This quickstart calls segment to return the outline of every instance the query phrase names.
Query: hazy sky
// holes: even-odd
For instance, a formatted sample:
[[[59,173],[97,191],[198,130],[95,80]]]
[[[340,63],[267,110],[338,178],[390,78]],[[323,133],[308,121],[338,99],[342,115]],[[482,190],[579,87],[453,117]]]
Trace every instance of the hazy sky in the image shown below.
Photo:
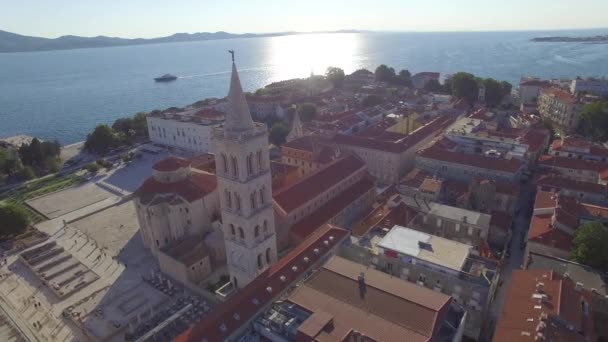
[[[213,1],[201,0],[0,0],[0,29],[17,33],[36,36],[53,37],[69,34],[88,36],[102,35],[126,37],[153,37],[169,35],[178,32],[228,31],[237,33],[250,32],[307,31],[355,29],[403,31],[469,31],[559,29],[608,27],[608,0],[369,0],[338,1],[334,0],[220,0]]]

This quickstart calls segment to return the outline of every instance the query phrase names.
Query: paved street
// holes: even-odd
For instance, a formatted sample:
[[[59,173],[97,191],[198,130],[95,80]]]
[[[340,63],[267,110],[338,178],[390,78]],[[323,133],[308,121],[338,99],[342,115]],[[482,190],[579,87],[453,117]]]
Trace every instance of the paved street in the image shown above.
[[[494,325],[500,314],[504,303],[506,291],[509,286],[512,272],[517,269],[520,269],[524,262],[524,256],[525,248],[522,248],[522,242],[527,234],[529,228],[530,218],[530,213],[533,209],[529,202],[533,199],[535,189],[531,184],[525,184],[521,188],[518,204],[519,212],[514,216],[513,231],[512,238],[508,248],[511,254],[509,258],[505,258],[501,271],[501,278],[502,286],[498,287],[493,304],[491,308],[492,324],[490,331],[494,331]]]

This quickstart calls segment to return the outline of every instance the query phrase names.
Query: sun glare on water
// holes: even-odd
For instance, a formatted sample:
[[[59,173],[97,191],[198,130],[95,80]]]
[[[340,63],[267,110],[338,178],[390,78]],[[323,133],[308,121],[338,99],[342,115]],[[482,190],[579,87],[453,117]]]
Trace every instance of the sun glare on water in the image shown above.
[[[340,67],[348,73],[356,70],[358,66],[356,55],[359,49],[359,38],[357,34],[343,33],[345,34],[307,34],[276,37],[271,40],[270,53],[269,59],[272,66],[273,73],[272,78],[278,80],[306,77],[312,72],[317,75],[325,73],[326,69],[330,66]]]

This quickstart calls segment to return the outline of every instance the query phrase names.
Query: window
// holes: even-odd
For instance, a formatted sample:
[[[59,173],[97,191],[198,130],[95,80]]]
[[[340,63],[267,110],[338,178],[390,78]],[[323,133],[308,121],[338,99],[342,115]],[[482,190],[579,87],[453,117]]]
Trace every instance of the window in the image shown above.
[[[232,208],[232,197],[230,192],[226,189],[225,190],[225,196],[226,204],[228,208]]]
[[[241,199],[239,194],[235,193],[235,205],[237,210],[241,210]]]
[[[254,229],[254,235],[256,238],[259,237],[260,229],[258,225],[256,225]]]
[[[246,157],[247,167],[247,175],[249,176],[253,174],[253,155],[251,154]]]
[[[245,238],[244,231],[241,226],[240,228],[239,226],[238,231],[239,229],[239,236],[242,240],[243,239]]]
[[[426,283],[426,276],[424,274],[420,274],[418,278],[418,282],[424,284]]]
[[[262,254],[258,254],[257,259],[258,268],[261,269],[262,269],[263,265],[262,256]]]
[[[264,194],[264,192],[265,188],[263,188],[259,190],[259,195],[260,205],[263,205],[265,201]]]
[[[231,157],[232,175],[233,177],[237,177],[238,175],[238,165],[237,158],[234,156]]]
[[[255,210],[256,208],[256,195],[255,191],[250,194],[250,200],[251,210]]]
[[[224,174],[227,174],[228,172],[228,161],[226,155],[222,153],[221,156],[222,166],[222,170]]]
[[[233,224],[230,224],[230,231],[232,236],[235,236],[236,232],[235,233],[235,228]]]
[[[267,264],[270,264],[271,262],[271,250],[272,249],[268,248],[266,250],[266,260]]]
[[[260,171],[260,173],[263,169],[263,160],[262,151],[258,151],[257,154],[257,161],[258,171]]]
[[[263,229],[264,233],[268,233],[268,222],[265,220],[263,223]]]

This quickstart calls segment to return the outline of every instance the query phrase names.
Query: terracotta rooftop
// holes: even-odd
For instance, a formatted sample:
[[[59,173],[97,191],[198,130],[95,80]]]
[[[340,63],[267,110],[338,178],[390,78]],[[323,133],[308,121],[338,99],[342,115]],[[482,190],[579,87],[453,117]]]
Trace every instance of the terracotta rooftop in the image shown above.
[[[207,247],[202,239],[185,239],[175,244],[173,244],[168,247],[161,250],[166,254],[181,262],[187,266],[189,266],[200,261],[202,259],[210,255]]]
[[[560,151],[571,152],[576,153],[587,154],[599,157],[608,157],[608,148],[604,147],[605,146],[599,144],[595,144],[588,140],[584,138],[572,136],[568,136],[561,139],[557,139],[552,142],[551,149],[555,151]]]
[[[576,159],[567,157],[548,155],[542,155],[539,159],[538,165],[550,168],[556,167],[561,168],[565,168],[577,170],[583,170],[594,171],[600,173],[606,172],[608,169],[608,165],[599,162],[587,160]]]
[[[528,240],[560,249],[566,251],[570,251],[572,248],[573,237],[552,225],[552,214],[545,214],[543,215],[534,215],[531,220],[530,227],[528,234]]]
[[[356,172],[365,168],[365,163],[354,155],[350,155],[341,159],[335,161],[312,174],[287,187],[273,195],[275,202],[281,207],[284,212],[288,213],[298,208],[321,194],[325,191]]]
[[[515,173],[519,171],[523,166],[522,162],[516,159],[493,158],[485,157],[479,155],[447,151],[436,147],[432,147],[417,152],[418,157],[433,159],[454,164],[458,164],[499,171]]]
[[[520,81],[520,86],[537,86],[539,87],[548,86],[551,84],[550,82],[545,80],[531,79],[531,80]]]
[[[591,312],[592,296],[586,289],[577,290],[575,282],[569,278],[563,278],[552,271],[542,270],[514,270],[511,277],[511,283],[507,291],[505,302],[497,324],[493,340],[494,342],[533,341],[539,341],[538,336],[542,336],[542,341],[570,342],[595,341],[594,324]],[[573,326],[574,330],[567,327]]]
[[[374,188],[374,182],[367,178],[364,178],[345,189],[342,193],[323,205],[319,209],[312,213],[306,218],[297,223],[291,227],[291,233],[299,239],[305,238],[322,225],[326,223],[354,201],[369,191]]]
[[[149,178],[136,190],[135,195],[141,197],[153,196],[159,194],[177,194],[189,202],[199,199],[214,191],[217,186],[217,180],[215,175],[205,173],[193,172],[189,178],[175,182],[169,183],[158,182],[153,176]]]
[[[305,136],[289,141],[282,145],[282,148],[288,148],[305,151],[307,152],[311,152],[311,153],[315,151],[315,144],[314,140],[315,138],[311,136]]]
[[[568,92],[564,90],[558,88],[552,87],[548,87],[541,89],[541,95],[547,95],[557,99],[562,102],[572,104],[574,104],[578,102],[577,98]]]
[[[570,179],[553,175],[542,175],[536,180],[536,184],[544,188],[549,188],[564,189],[591,194],[602,195],[606,196],[608,193],[606,185],[588,182],[583,182]]]
[[[432,175],[426,171],[417,168],[413,168],[400,182],[401,184],[413,188],[419,188],[427,178],[432,177]]]
[[[153,165],[153,169],[157,171],[166,172],[174,171],[180,168],[186,167],[190,166],[191,162],[187,159],[176,157],[171,156],[164,159],[160,161]]]
[[[493,211],[491,214],[490,226],[492,226],[496,227],[500,229],[504,232],[508,232],[510,229],[513,221],[512,216],[504,212],[500,211]]]
[[[287,300],[313,312],[321,311],[333,317],[333,329],[322,330],[312,337],[316,341],[342,341],[343,337],[348,335],[351,329],[355,329],[365,335],[377,341],[429,341],[433,339],[446,317],[451,301],[451,297],[400,279],[340,257],[334,256],[317,272],[289,296]],[[364,274],[365,292],[362,297],[358,277]]]
[[[341,134],[337,134],[333,137],[332,142],[339,144],[356,146],[371,149],[394,153],[401,153],[406,151],[421,141],[430,136],[443,131],[449,125],[454,122],[454,118],[450,116],[441,116],[419,128],[408,135],[396,141],[390,141],[374,139],[373,137],[364,137]]]
[[[232,334],[284,291],[292,286],[294,282],[306,274],[315,263],[331,253],[331,249],[340,243],[349,234],[346,230],[329,225],[325,226],[315,232],[268,269],[263,272],[250,283],[229,298],[199,322],[185,331],[174,340],[178,342],[212,342],[225,340]],[[285,276],[285,282],[280,278]],[[304,257],[309,258],[305,262]],[[272,288],[269,293],[268,288]]]

